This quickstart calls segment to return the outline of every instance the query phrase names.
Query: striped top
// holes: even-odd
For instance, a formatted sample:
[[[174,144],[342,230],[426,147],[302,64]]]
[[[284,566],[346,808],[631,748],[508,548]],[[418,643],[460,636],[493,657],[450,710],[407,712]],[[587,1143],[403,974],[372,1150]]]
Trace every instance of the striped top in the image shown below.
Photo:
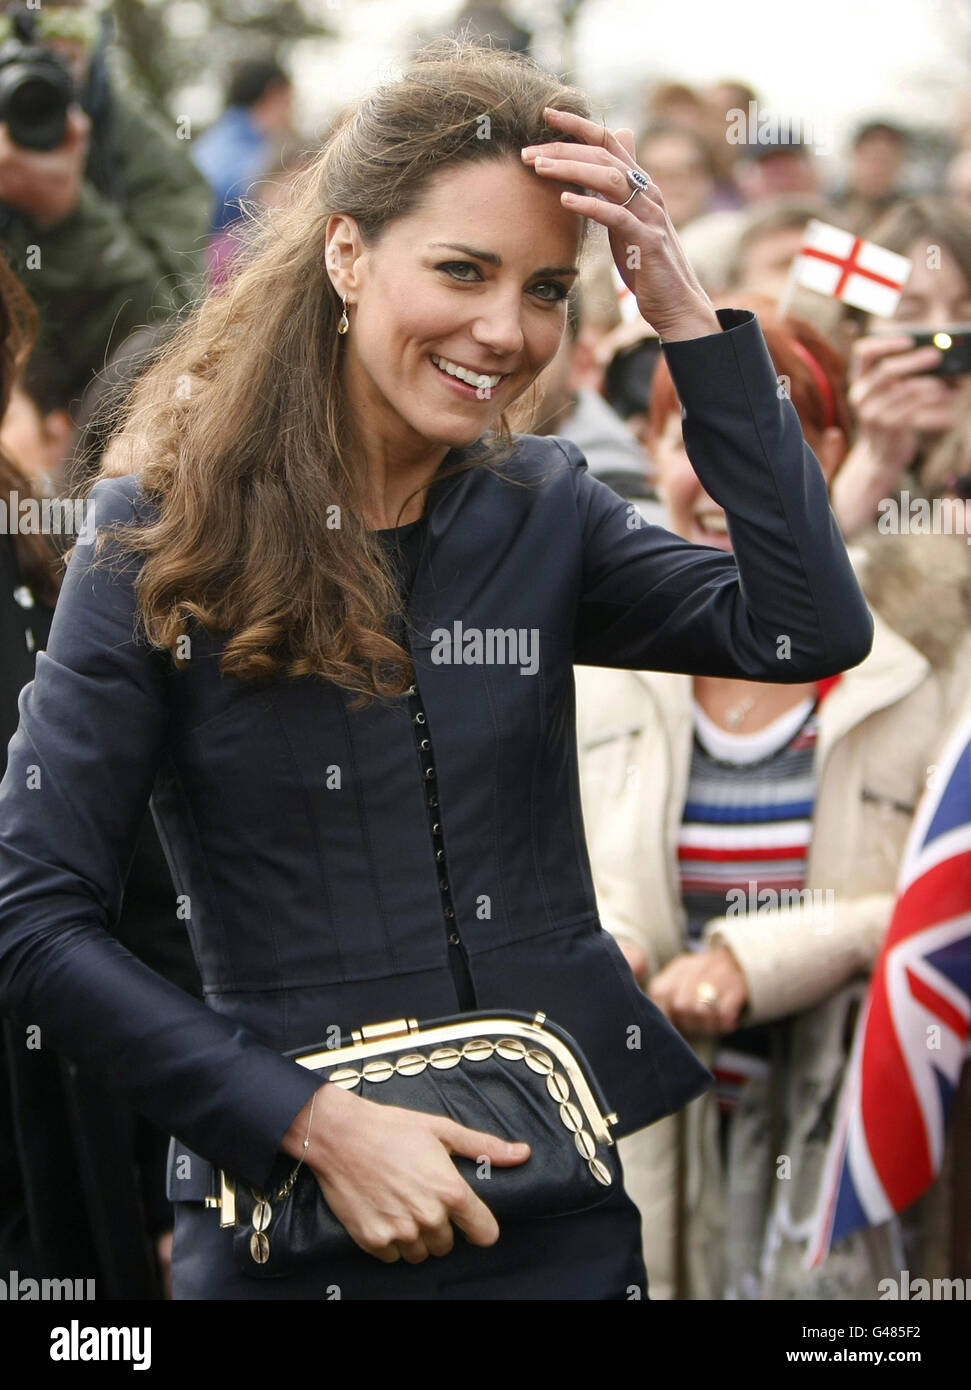
[[[686,911],[689,944],[699,943],[704,925],[714,916],[737,915],[757,905],[759,891],[803,887],[815,792],[816,700],[808,698],[756,734],[730,734],[717,727],[696,703],[695,732],[687,795],[678,844],[682,899]]]
[[[693,950],[703,950],[702,932],[710,919],[780,906],[780,892],[804,887],[816,788],[815,760],[819,706],[839,677],[819,682],[816,693],[755,734],[728,733],[713,723],[696,701],[694,705],[695,736],[678,848],[682,900],[687,918],[687,947]],[[714,1065],[720,1109],[730,1111],[744,1082],[765,1071],[771,1052],[771,1024],[740,1029],[723,1038]]]

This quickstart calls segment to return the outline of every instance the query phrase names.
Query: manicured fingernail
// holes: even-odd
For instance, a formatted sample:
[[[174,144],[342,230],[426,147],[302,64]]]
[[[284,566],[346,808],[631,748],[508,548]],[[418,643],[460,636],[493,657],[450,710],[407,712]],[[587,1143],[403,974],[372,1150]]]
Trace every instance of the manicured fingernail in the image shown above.
[[[537,156],[534,161],[535,168],[547,168],[551,167],[553,161],[546,157],[541,156]]]
[[[523,157],[528,157],[532,155],[537,147],[522,147],[521,153]]]

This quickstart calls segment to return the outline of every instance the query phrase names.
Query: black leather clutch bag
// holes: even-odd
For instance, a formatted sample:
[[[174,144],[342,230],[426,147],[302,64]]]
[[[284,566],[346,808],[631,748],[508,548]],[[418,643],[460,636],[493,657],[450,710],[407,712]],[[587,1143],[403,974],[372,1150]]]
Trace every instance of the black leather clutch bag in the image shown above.
[[[574,1038],[543,1015],[479,1012],[437,1020],[420,1027],[416,1020],[401,1019],[356,1030],[338,1049],[322,1045],[285,1054],[331,1083],[354,1091],[372,1101],[444,1115],[465,1126],[532,1145],[529,1159],[507,1169],[456,1156],[452,1161],[500,1222],[554,1217],[591,1208],[603,1202],[622,1180],[610,1127],[617,1125]],[[220,1226],[234,1228],[234,1251],[240,1269],[256,1278],[283,1276],[312,1264],[361,1252],[327,1204],[312,1170],[302,1166],[292,1182],[293,1159],[282,1155],[267,1192],[259,1192],[221,1172]]]

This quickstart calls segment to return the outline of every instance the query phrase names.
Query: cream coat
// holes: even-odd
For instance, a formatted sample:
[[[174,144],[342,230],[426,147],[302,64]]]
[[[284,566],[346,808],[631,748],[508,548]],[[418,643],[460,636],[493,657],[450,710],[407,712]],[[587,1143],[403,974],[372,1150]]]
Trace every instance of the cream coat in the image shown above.
[[[800,907],[709,922],[705,936],[732,949],[746,976],[750,1001],[741,1022],[754,1023],[793,1016],[785,1074],[776,1077],[774,1111],[781,1175],[765,1198],[770,1210],[765,1292],[769,1297],[876,1297],[876,1280],[899,1268],[894,1228],[881,1228],[842,1243],[814,1276],[803,1273],[800,1262],[818,1189],[831,1108],[842,1075],[852,1015],[890,919],[899,856],[943,728],[941,687],[926,660],[878,618],[871,655],[846,673],[821,706],[817,752],[817,797],[805,884],[832,906],[820,916]],[[677,883],[677,837],[686,791],[692,742],[691,678],[675,674],[580,668],[576,669],[583,811],[602,924],[618,938],[640,943],[654,973],[683,950],[684,916]],[[711,1090],[682,1113],[629,1136],[619,1145],[629,1191],[641,1209],[652,1297],[720,1298],[726,1205],[720,1186],[715,1095]],[[698,1040],[698,1053],[709,1065],[715,1052],[710,1040]],[[680,1164],[682,1145],[691,1161]]]

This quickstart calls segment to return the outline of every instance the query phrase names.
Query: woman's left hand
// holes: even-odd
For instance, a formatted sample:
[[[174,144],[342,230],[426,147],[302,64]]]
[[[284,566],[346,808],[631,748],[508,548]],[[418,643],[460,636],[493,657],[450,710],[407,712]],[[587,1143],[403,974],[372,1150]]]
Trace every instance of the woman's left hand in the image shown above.
[[[524,148],[521,156],[541,176],[591,189],[591,197],[564,191],[560,198],[564,206],[604,225],[609,230],[611,251],[621,277],[636,298],[641,314],[664,341],[694,338],[722,331],[713,307],[689,263],[666,210],[659,187],[650,177],[646,190],[634,192],[626,171],[637,168],[633,132],[624,128],[613,133],[590,120],[548,107],[544,115],[548,124],[578,138],[582,143],[552,143]]]
[[[747,986],[744,974],[728,947],[720,946],[708,950],[686,953],[675,958],[650,981],[647,993],[683,1034],[723,1034],[733,1031],[747,1001]]]

